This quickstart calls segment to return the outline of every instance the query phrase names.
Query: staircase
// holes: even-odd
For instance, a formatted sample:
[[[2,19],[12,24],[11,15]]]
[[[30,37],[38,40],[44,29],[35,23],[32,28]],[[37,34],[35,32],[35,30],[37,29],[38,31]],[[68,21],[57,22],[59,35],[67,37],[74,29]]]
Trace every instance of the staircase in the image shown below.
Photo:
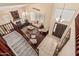
[[[17,56],[37,56],[37,53],[36,52],[30,45],[23,36],[16,31],[14,31],[2,37],[6,40],[6,41],[9,46],[12,50]]]

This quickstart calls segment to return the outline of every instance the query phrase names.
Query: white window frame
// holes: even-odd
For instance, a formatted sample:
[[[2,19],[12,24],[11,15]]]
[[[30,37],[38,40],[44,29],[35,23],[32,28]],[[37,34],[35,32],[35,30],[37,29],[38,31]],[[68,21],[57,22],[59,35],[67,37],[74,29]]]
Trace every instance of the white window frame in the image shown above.
[[[75,10],[73,9],[64,9],[63,13],[62,14],[62,19],[65,19],[62,21],[66,22],[70,22],[71,21],[73,16],[74,16],[75,12]],[[57,8],[55,11],[55,18],[59,18],[63,9]]]

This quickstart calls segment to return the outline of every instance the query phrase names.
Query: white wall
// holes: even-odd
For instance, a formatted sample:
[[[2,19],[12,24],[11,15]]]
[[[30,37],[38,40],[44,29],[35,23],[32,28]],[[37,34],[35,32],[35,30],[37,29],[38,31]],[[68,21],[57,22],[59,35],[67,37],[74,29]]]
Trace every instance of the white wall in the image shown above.
[[[24,12],[24,11],[23,7],[27,5],[15,5],[11,6],[8,6],[0,7],[0,25],[10,22],[11,19],[13,22],[13,19],[10,13],[10,11],[13,11],[18,10],[18,12],[21,19],[22,17],[22,12]],[[23,22],[23,19],[20,20]]]

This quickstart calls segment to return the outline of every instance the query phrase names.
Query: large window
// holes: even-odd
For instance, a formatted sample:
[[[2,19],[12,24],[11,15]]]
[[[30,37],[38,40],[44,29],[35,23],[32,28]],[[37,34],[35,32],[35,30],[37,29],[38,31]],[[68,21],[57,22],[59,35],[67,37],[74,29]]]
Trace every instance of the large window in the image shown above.
[[[67,22],[71,21],[73,16],[75,12],[75,10],[67,9],[61,10],[63,9],[56,9],[55,11],[55,15],[56,21],[58,17],[59,18],[61,14],[62,13],[62,20]],[[62,11],[63,11],[64,12],[62,12]]]
[[[34,12],[30,12],[30,16],[32,21],[44,22],[43,21],[45,20],[45,16],[42,14],[38,12],[32,11]]]

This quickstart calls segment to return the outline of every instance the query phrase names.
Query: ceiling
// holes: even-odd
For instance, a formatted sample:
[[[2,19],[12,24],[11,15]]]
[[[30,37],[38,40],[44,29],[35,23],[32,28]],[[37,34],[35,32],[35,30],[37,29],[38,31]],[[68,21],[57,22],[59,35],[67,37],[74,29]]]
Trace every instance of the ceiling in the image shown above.
[[[0,6],[7,6],[18,5],[23,5],[28,3],[0,3]]]

